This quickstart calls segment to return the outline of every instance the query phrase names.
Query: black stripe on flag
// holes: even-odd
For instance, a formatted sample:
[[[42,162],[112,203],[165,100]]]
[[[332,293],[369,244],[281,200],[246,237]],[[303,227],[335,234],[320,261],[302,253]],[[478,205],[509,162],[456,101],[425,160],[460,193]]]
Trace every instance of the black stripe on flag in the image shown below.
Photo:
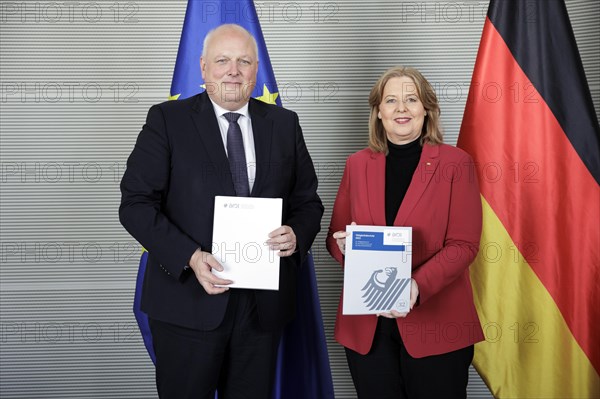
[[[488,12],[488,17],[508,46],[515,59],[555,116],[569,140],[596,181],[600,184],[600,129],[574,35],[565,4],[563,0],[491,0]],[[523,88],[518,88],[522,96],[528,92]],[[528,100],[520,96],[520,101]]]

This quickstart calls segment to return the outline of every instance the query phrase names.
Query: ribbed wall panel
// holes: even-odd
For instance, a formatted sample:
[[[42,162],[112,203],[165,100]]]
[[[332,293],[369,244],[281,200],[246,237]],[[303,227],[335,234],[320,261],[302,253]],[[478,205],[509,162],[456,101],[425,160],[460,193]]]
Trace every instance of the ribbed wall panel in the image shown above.
[[[126,161],[150,106],[167,98],[187,1],[104,1],[88,2],[17,1],[0,3],[0,220],[0,398],[156,398],[151,364],[146,354],[131,311],[140,247],[118,224],[119,183]],[[346,157],[366,145],[369,90],[379,75],[390,66],[401,64],[418,67],[437,89],[447,143],[456,143],[488,1],[316,1],[303,0],[292,2],[256,1],[258,12],[284,105],[298,113],[320,179],[319,191],[326,208],[321,232],[313,248],[335,387],[337,398],[355,397],[342,348],[332,340],[333,328],[343,274],[325,251],[324,236]],[[567,0],[567,4],[597,111],[600,104],[600,5],[594,0]],[[490,397],[487,389],[472,369],[469,398]]]

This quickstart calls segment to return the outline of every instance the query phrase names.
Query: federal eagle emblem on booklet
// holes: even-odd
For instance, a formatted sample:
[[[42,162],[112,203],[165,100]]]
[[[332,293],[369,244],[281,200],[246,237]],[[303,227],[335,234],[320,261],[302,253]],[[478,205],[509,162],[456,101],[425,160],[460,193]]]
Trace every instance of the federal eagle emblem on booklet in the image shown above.
[[[410,307],[410,298],[412,231],[412,227],[398,227],[355,225],[347,225],[346,230],[349,234],[346,239],[345,266],[344,271],[343,314],[348,315],[375,314],[395,310],[399,312],[408,312]]]

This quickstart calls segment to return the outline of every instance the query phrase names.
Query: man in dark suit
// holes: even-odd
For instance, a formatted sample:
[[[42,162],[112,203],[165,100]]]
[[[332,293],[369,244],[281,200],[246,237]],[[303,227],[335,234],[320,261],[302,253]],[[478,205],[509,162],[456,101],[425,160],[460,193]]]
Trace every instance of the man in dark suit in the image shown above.
[[[156,358],[156,377],[160,398],[213,398],[215,389],[225,398],[269,398],[273,378],[277,348],[282,328],[294,317],[297,271],[319,230],[323,208],[317,193],[317,180],[296,113],[249,98],[256,81],[258,66],[256,41],[245,29],[237,25],[222,25],[209,33],[205,39],[200,65],[207,91],[189,99],[167,102],[153,106],[131,154],[121,183],[122,199],[119,218],[124,226],[149,252],[142,297],[142,308],[149,316]],[[215,195],[229,195],[283,198],[283,225],[269,234],[267,243],[281,256],[279,291],[228,289],[231,281],[218,278],[211,269],[222,271],[222,267],[211,254],[214,204]],[[233,149],[233,135],[242,133],[243,148]],[[230,167],[231,158],[242,154],[243,168]]]

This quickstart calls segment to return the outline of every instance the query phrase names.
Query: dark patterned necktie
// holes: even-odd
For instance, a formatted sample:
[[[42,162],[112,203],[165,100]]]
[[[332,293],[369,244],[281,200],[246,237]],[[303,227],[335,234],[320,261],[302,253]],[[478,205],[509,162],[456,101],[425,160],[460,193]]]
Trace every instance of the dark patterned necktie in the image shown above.
[[[229,125],[227,133],[227,150],[231,173],[235,190],[237,196],[249,196],[249,185],[246,160],[241,129],[237,121],[241,115],[237,113],[229,112],[222,115],[229,121]]]

